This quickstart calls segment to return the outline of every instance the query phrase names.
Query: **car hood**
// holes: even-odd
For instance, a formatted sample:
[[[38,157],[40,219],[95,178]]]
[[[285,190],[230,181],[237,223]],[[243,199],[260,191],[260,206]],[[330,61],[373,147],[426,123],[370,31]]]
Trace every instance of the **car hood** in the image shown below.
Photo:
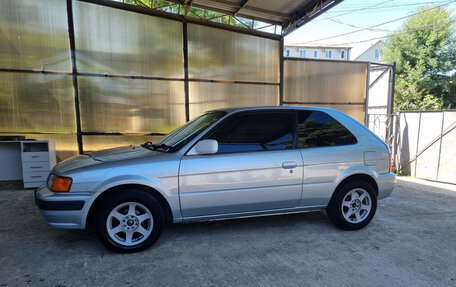
[[[58,174],[64,174],[74,170],[101,164],[124,161],[154,156],[157,155],[163,155],[163,152],[160,152],[147,149],[140,146],[129,146],[127,147],[122,147],[109,149],[93,152],[88,153],[70,158],[62,162],[55,166],[54,172]]]
[[[136,158],[140,157],[149,156],[153,154],[161,154],[161,152],[154,151],[144,148],[141,146],[130,146],[126,147],[122,147],[103,150],[87,153],[86,155],[96,161],[106,162],[119,161],[123,160]]]

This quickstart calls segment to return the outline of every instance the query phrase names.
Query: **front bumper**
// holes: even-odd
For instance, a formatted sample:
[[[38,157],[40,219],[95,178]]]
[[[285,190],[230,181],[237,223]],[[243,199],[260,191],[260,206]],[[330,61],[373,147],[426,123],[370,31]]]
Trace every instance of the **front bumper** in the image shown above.
[[[47,186],[43,184],[35,190],[35,203],[46,219],[49,226],[57,228],[76,229],[84,229],[88,212],[91,195],[82,193],[55,193],[49,190]]]
[[[381,174],[377,176],[378,192],[378,200],[383,199],[391,195],[392,192],[395,186],[396,180],[396,175],[393,173],[384,173],[386,174]]]

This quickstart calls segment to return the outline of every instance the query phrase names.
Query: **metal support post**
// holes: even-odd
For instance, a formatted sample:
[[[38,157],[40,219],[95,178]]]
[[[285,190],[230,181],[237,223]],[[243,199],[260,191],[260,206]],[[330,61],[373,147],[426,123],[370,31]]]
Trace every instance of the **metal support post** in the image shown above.
[[[67,0],[67,9],[68,27],[70,46],[71,59],[72,67],[72,79],[73,83],[74,99],[76,119],[77,138],[78,148],[79,153],[81,154],[84,152],[83,149],[82,134],[81,125],[81,120],[79,100],[78,79],[77,74],[76,55],[75,50],[76,50],[75,46],[74,29],[74,23],[72,5],[72,0]]]

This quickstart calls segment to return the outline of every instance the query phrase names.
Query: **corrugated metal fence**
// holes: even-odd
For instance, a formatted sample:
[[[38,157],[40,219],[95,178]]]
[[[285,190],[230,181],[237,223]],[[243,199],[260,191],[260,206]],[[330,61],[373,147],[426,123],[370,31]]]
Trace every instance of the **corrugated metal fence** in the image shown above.
[[[364,124],[367,119],[366,115],[371,86],[382,82],[370,78],[370,74],[381,73],[370,71],[371,63],[360,62],[283,58],[283,37],[265,33],[205,23],[196,20],[111,1],[83,0],[1,0],[0,23],[2,29],[0,35],[0,135],[22,135],[28,138],[56,140],[59,161],[81,152],[154,140],[190,119],[207,110],[232,106],[267,105],[294,105],[327,106],[342,110]]]
[[[56,141],[59,161],[79,152],[130,144],[137,144],[157,138],[206,110],[230,106],[261,105],[279,105],[281,38],[275,35],[246,30],[239,32],[233,28],[209,23],[200,23],[198,20],[111,1],[43,0],[0,0],[0,103],[0,135],[22,135],[32,139],[50,139]]]
[[[362,123],[365,123],[366,111],[366,101],[367,95],[369,63],[365,62],[338,61],[332,60],[320,60],[296,58],[285,58],[284,65],[284,92],[283,105],[290,105],[321,106],[338,109],[348,114]]]
[[[432,111],[402,112],[397,114],[394,118],[394,141],[393,143],[394,163],[398,172],[415,177],[425,179],[456,184],[456,166],[454,162],[456,158],[456,110],[448,110],[446,111]]]

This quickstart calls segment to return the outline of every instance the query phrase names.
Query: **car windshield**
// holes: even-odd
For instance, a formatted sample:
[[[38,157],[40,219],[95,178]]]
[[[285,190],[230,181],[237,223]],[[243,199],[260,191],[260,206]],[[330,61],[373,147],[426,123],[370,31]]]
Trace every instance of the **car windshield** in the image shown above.
[[[220,118],[225,115],[225,112],[218,111],[214,112],[210,112],[202,115],[192,120],[168,134],[151,146],[158,148],[165,148],[169,151],[176,151],[202,132]]]

